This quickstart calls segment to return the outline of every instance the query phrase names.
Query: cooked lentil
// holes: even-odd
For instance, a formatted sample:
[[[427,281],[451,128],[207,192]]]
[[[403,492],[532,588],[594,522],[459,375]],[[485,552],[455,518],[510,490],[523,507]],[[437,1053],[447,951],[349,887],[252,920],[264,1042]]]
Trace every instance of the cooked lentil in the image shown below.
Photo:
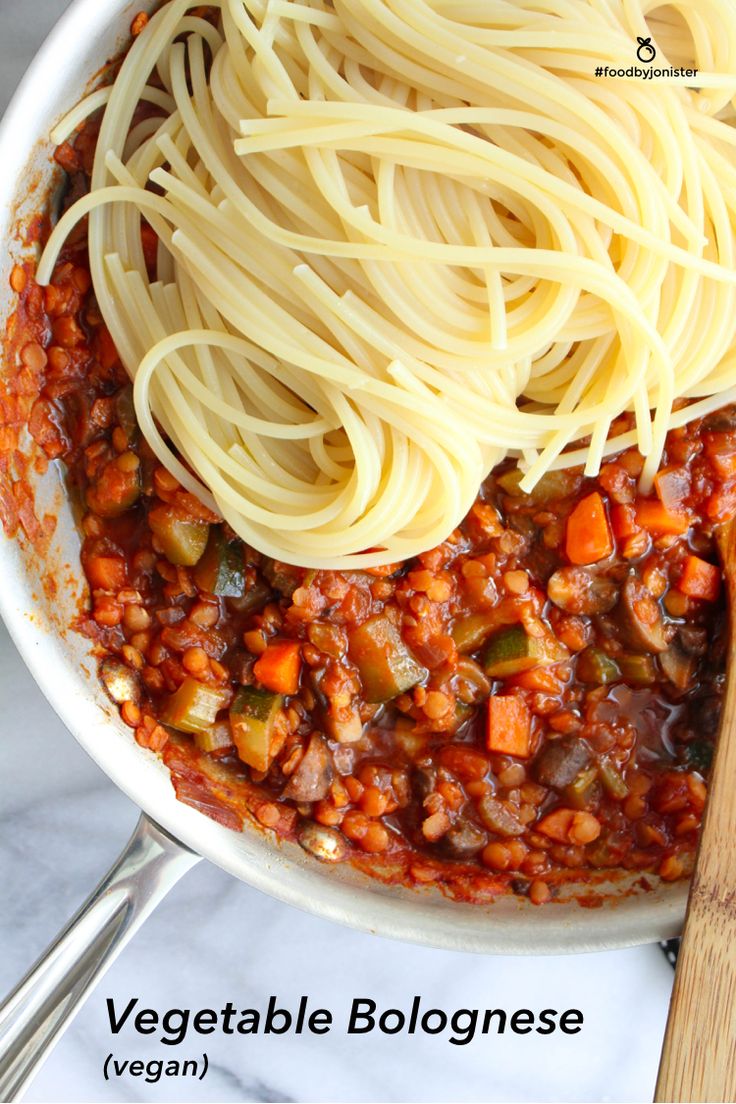
[[[723,689],[725,610],[712,530],[736,509],[736,414],[730,408],[670,434],[654,493],[640,497],[635,486],[642,459],[632,450],[608,461],[594,480],[575,470],[548,473],[529,496],[518,492],[518,474],[508,463],[490,475],[462,526],[414,562],[366,572],[307,571],[265,558],[242,542],[157,463],[135,426],[130,385],[94,302],[84,235],[68,246],[47,289],[36,286],[30,264],[13,268],[10,285],[20,298],[16,320],[27,336],[19,361],[41,381],[27,427],[48,460],[63,459],[84,508],[82,563],[90,588],[90,605],[77,624],[101,649],[103,677],[140,745],[164,756],[179,798],[237,830],[246,816],[330,861],[352,861],[382,877],[414,884],[436,882],[457,897],[482,900],[501,892],[525,893],[535,905],[551,899],[561,881],[609,870],[650,871],[669,881],[688,875],[692,866]],[[56,156],[69,175],[71,196],[85,190],[94,146],[93,124]]]

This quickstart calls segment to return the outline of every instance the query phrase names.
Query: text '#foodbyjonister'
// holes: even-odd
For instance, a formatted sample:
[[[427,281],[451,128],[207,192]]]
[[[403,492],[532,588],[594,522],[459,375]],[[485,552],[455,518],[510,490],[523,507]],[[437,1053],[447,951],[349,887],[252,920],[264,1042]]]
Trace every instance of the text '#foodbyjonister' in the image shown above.
[[[697,77],[699,70],[695,69],[679,67],[659,67],[655,68],[632,65],[624,67],[618,67],[606,65],[600,65],[595,68],[595,77],[620,78],[629,78],[647,80],[667,78],[692,78]]]

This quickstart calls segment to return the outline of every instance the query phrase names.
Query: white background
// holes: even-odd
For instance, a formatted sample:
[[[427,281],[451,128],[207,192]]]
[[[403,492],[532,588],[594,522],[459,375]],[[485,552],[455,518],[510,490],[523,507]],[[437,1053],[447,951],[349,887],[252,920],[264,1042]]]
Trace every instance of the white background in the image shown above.
[[[641,1101],[651,1099],[673,972],[656,946],[605,954],[540,959],[489,958],[410,947],[348,931],[287,908],[202,864],[181,883],[111,970],[41,1072],[27,1098],[32,1101]],[[45,703],[0,624],[0,993],[11,987],[101,876],[134,826],[137,812],[80,750]],[[230,999],[239,1007],[264,1007],[272,992],[288,1004],[306,992],[315,1006],[332,1009],[337,1026],[326,1037],[207,1038],[211,1070],[205,1082],[177,1081],[151,1086],[131,1078],[105,1083],[101,1065],[112,1050],[118,1058],[195,1057],[202,1044],[168,1049],[128,1031],[114,1040],[108,1031],[105,997],[124,1005],[132,996],[162,1012],[171,1007],[208,1007]],[[414,994],[438,1007],[581,1008],[586,1020],[582,1033],[571,1037],[509,1036],[482,1038],[463,1048],[429,1037],[345,1036],[342,1026],[352,997],[372,996],[381,1007],[407,1008]],[[0,112],[52,22],[66,6],[65,0],[0,0]]]

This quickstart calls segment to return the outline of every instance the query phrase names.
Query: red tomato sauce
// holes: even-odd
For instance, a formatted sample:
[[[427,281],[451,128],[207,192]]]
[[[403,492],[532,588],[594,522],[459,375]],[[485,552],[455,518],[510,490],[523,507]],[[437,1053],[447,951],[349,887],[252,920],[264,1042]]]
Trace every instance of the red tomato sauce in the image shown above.
[[[608,871],[649,872],[673,881],[691,872],[723,692],[726,606],[712,529],[736,508],[736,414],[729,408],[670,433],[652,494],[637,493],[642,458],[632,449],[607,462],[594,480],[575,469],[548,473],[531,494],[522,494],[512,462],[491,473],[465,521],[442,545],[407,563],[367,572],[309,571],[274,562],[246,545],[158,464],[136,426],[130,384],[94,301],[84,227],[67,246],[48,288],[36,286],[31,265],[15,268],[11,282],[20,299],[8,352],[21,401],[6,406],[5,433],[25,423],[44,458],[64,462],[81,506],[82,564],[90,589],[89,606],[76,626],[99,645],[101,678],[139,744],[164,758],[179,798],[235,830],[249,819],[329,861],[351,861],[383,879],[410,884],[435,883],[457,898],[479,901],[509,891],[543,904],[568,880],[595,880]],[[86,190],[96,134],[90,125],[56,156],[69,176],[69,201]],[[29,510],[22,478],[2,499],[3,520],[10,531]],[[4,463],[18,443],[11,433]]]

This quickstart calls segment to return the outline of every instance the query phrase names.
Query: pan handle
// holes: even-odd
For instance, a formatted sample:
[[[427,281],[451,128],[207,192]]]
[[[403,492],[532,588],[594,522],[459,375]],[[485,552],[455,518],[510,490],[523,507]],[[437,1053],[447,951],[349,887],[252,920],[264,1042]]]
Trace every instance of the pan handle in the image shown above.
[[[128,844],[109,872],[57,938],[41,956],[26,976],[0,1006],[0,1101],[17,1101],[92,989],[144,921],[184,874],[201,859],[143,814]]]

